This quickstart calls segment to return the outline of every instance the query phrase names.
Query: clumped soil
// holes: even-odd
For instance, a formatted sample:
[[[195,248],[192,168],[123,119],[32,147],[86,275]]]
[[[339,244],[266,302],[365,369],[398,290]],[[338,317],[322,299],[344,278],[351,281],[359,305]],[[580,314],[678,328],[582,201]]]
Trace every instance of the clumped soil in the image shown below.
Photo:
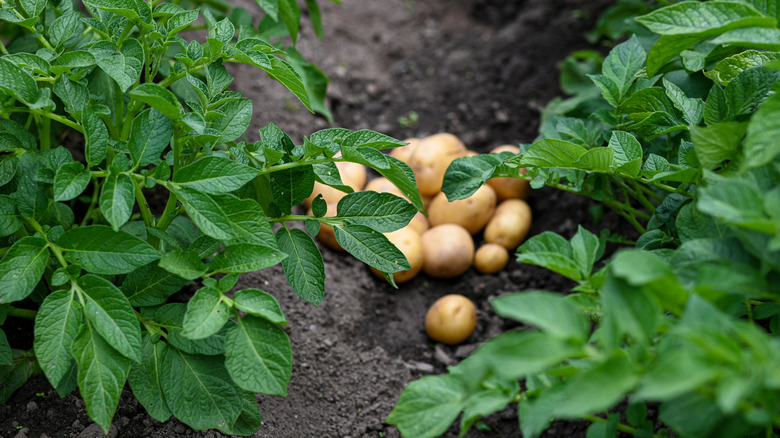
[[[497,145],[527,143],[536,137],[540,107],[561,92],[558,85],[558,63],[571,51],[589,47],[583,36],[610,1],[558,0],[388,0],[378,1],[344,0],[343,6],[323,2],[324,41],[315,39],[307,22],[298,49],[331,77],[328,102],[336,121],[333,125],[307,112],[286,90],[254,69],[231,65],[235,88],[254,101],[255,116],[248,135],[255,141],[258,129],[272,121],[298,141],[305,135],[329,126],[377,130],[399,138],[420,137],[444,131],[458,135],[472,150],[485,153]],[[318,308],[299,299],[289,287],[279,266],[242,276],[238,288],[258,287],[277,296],[291,324],[286,330],[293,344],[294,366],[287,397],[257,396],[264,422],[256,437],[283,438],[316,437],[400,437],[397,429],[384,423],[406,383],[426,375],[442,373],[472,352],[478,344],[512,326],[492,313],[488,299],[516,290],[539,289],[567,292],[572,283],[543,269],[512,261],[499,275],[481,275],[473,269],[458,279],[438,280],[421,275],[395,290],[369,273],[366,267],[349,256],[323,248],[327,278],[325,299]],[[84,405],[75,392],[61,400],[43,377],[39,375],[18,391],[6,405],[0,407],[0,437],[83,437],[104,436],[86,415]],[[586,199],[549,189],[535,190],[529,201],[534,213],[533,235],[549,229],[570,238],[579,223],[594,231],[605,228],[626,230],[611,213],[594,225]],[[425,312],[436,299],[448,293],[461,293],[477,303],[479,322],[475,333],[463,345],[452,347],[434,343],[426,337],[423,325]],[[131,437],[221,437],[217,431],[195,432],[176,420],[161,424],[150,418],[127,390],[120,403],[110,436]],[[519,437],[516,412],[512,407],[483,420],[488,429],[470,431],[468,437]],[[585,437],[586,423],[555,422],[545,437]],[[29,324],[9,336],[22,349],[32,344]],[[445,436],[456,437],[458,432],[454,426]],[[246,1],[247,10],[255,10],[254,2]],[[10,319],[7,328],[18,322]]]

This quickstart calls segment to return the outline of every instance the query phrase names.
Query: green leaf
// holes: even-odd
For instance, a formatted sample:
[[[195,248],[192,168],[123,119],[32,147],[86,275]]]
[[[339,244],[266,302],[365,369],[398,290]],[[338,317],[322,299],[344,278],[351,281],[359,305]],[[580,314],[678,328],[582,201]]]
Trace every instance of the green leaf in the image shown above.
[[[279,0],[256,0],[257,3],[263,11],[269,15],[273,21],[278,21],[279,13]]]
[[[517,260],[521,262],[537,265],[553,271],[577,281],[584,279],[583,273],[580,270],[580,266],[575,262],[571,244],[561,236],[552,232],[543,232],[538,235],[531,237],[518,248]],[[585,275],[590,275],[588,271]]]
[[[253,105],[251,99],[242,99],[231,101],[219,107],[218,111],[225,115],[213,121],[211,127],[216,130],[222,133],[221,142],[233,141],[243,135],[250,124],[253,110]]]
[[[737,75],[746,70],[756,67],[760,67],[764,65],[780,59],[780,52],[750,50],[746,50],[726,58],[717,63],[711,71],[704,72],[706,76],[724,86],[728,85]]]
[[[368,191],[350,193],[338,202],[338,216],[344,219],[346,224],[353,225],[364,225],[384,233],[397,230],[407,225],[416,212],[415,207],[399,196],[389,193],[379,193]]]
[[[176,120],[182,116],[184,111],[180,103],[174,94],[167,89],[157,84],[151,83],[144,83],[132,89],[128,94],[132,97],[139,101],[147,104],[172,120]]]
[[[173,125],[170,119],[155,109],[151,108],[143,111],[134,118],[132,125],[131,134],[127,144],[127,147],[134,164],[134,168],[144,167],[158,160],[163,152],[170,143],[173,135]]]
[[[628,132],[620,131],[613,131],[608,146],[613,152],[613,160],[614,166],[620,173],[624,173],[635,178],[638,175],[641,168],[643,153],[641,145],[635,137]]]
[[[452,374],[447,374],[439,376],[425,376],[407,385],[400,397],[397,404],[385,422],[396,426],[403,436],[412,436],[420,438],[432,438],[442,435],[456,419],[465,406],[464,400],[468,394],[460,377]]]
[[[560,294],[541,291],[527,291],[522,293],[509,294],[492,300],[491,304],[499,316],[539,327],[542,331],[563,339],[572,339],[583,343],[590,335],[590,325],[575,303]]]
[[[76,283],[85,298],[84,312],[88,320],[92,322],[91,328],[97,331],[113,348],[126,357],[136,362],[140,362],[141,340],[141,334],[138,321],[130,303],[124,294],[108,280],[94,275],[85,275],[78,278]]]
[[[421,198],[417,189],[414,173],[407,164],[391,156],[386,155],[388,167],[383,169],[376,169],[381,175],[385,177],[399,189],[407,200],[413,204],[418,211],[424,211]]]
[[[461,157],[454,160],[448,167],[443,179],[442,190],[450,201],[467,198],[477,191],[493,174],[502,161],[497,155],[491,154],[484,154],[470,157]]]
[[[734,78],[725,89],[725,94],[732,112],[733,116],[737,116],[754,112],[759,105],[765,100],[769,92],[780,77],[780,72],[773,71],[759,67],[743,71]]]
[[[780,50],[780,29],[774,28],[770,26],[762,26],[760,27],[749,27],[731,30],[711,40],[710,43],[717,45],[725,44],[760,49],[775,50]]]
[[[80,20],[80,14],[73,12],[68,12],[56,18],[48,29],[51,44],[55,47],[59,47],[76,35],[77,41],[80,37],[79,33],[83,32],[83,26]]]
[[[31,293],[40,280],[49,261],[49,253],[46,241],[39,237],[27,236],[15,242],[6,253],[0,263],[0,304],[22,300]]]
[[[780,133],[780,95],[774,95],[764,102],[751,118],[747,130],[747,135],[744,141],[744,149],[745,161],[743,166],[748,169],[762,166],[774,160],[780,152],[780,144],[776,141]]]
[[[309,98],[308,93],[301,77],[288,62],[273,56],[268,59],[270,59],[272,68],[263,68],[273,79],[279,82],[292,92],[306,107],[309,111],[313,111],[311,105]],[[284,1],[293,1],[291,0],[281,0]]]
[[[13,366],[13,354],[4,331],[0,329],[0,369]]]
[[[187,188],[197,190],[204,193],[217,194],[230,192],[238,189],[258,175],[258,170],[238,163],[230,159],[214,156],[208,156],[180,169],[174,174],[173,182]]]
[[[190,10],[176,13],[168,19],[167,25],[168,31],[168,35],[176,35],[186,28],[195,21],[196,21],[199,15],[199,10]]]
[[[28,150],[35,150],[38,139],[22,125],[10,119],[0,119],[0,133],[5,142],[12,143],[18,143],[18,147]],[[0,149],[1,150],[7,150],[9,145],[5,144]],[[2,179],[7,179],[6,183],[11,179],[7,176]]]
[[[187,280],[195,280],[205,273],[207,269],[200,256],[196,253],[192,251],[182,251],[174,250],[163,255],[159,262],[159,266],[169,272],[177,275]]]
[[[203,287],[197,291],[187,304],[187,310],[184,316],[183,323],[183,330],[182,335],[191,339],[203,339],[216,333],[223,327],[230,317],[230,309],[221,299],[221,294],[216,288],[210,287]]]
[[[665,35],[685,35],[706,33],[714,30],[723,31],[739,27],[758,26],[773,27],[776,23],[775,18],[763,17],[761,13],[749,5],[734,1],[710,2],[703,3],[692,1],[685,1],[655,10],[635,19],[656,34]]]
[[[324,296],[325,270],[321,253],[311,237],[302,230],[295,228],[291,229],[284,227],[277,231],[276,238],[279,248],[289,256],[281,261],[285,275],[290,285],[300,298],[317,306],[321,303]]]
[[[0,90],[4,91],[14,97],[26,104],[31,104],[37,101],[38,97],[38,87],[34,79],[30,74],[6,59],[0,57]]]
[[[114,231],[119,231],[120,227],[130,219],[135,202],[135,186],[131,178],[128,174],[121,172],[116,172],[116,168],[112,166],[102,188],[99,199],[99,204],[101,212],[108,222],[111,224]]]
[[[234,244],[226,247],[218,254],[214,257],[209,266],[210,270],[217,273],[242,273],[253,272],[276,264],[285,259],[287,255],[277,249],[263,245],[251,244]]]
[[[62,54],[57,58],[55,63],[50,69],[53,74],[60,74],[76,68],[90,67],[96,65],[96,59],[91,53],[85,50],[74,50]],[[64,81],[71,81],[64,77]]]
[[[609,55],[604,60],[602,67],[604,76],[610,79],[615,84],[617,91],[617,102],[620,103],[628,96],[629,89],[635,80],[636,75],[644,66],[646,55],[644,50],[636,36],[632,36],[629,40],[618,45],[610,51]]]
[[[0,195],[0,236],[7,236],[16,232],[23,224],[23,223],[18,213],[13,199],[5,195]]]
[[[179,291],[186,283],[184,279],[157,266],[157,263],[151,263],[133,271],[126,276],[121,286],[121,290],[125,294],[132,305],[137,307],[154,306],[162,304],[166,301],[169,296]]]
[[[0,368],[0,403],[4,403],[9,400],[15,391],[20,388],[34,375],[40,373],[35,356],[32,351],[12,350],[12,357],[13,365],[7,368]]]
[[[271,174],[270,179],[272,193],[278,207],[284,212],[290,214],[292,206],[299,204],[312,193],[314,185],[314,174],[311,166],[302,166],[289,169],[280,170]]]
[[[146,242],[125,232],[113,230],[109,227],[101,225],[93,225],[71,229],[66,232],[56,241],[66,260],[79,265],[86,270],[98,274],[119,274],[128,273],[140,267],[159,259],[161,255]]]
[[[43,302],[36,316],[34,346],[36,357],[44,373],[52,386],[57,387],[66,375],[73,360],[71,349],[74,340],[82,323],[82,307],[74,297],[73,290],[58,290],[47,296]]]
[[[279,304],[275,297],[261,290],[260,289],[244,289],[239,291],[234,294],[233,299],[235,307],[246,313],[263,318],[274,324],[283,325],[288,324]]]
[[[773,235],[777,232],[778,224],[771,219],[765,211],[763,195],[755,184],[744,180],[735,179],[714,184],[699,189],[699,196],[696,206],[702,213],[709,214],[726,222],[740,227]]]
[[[201,232],[215,239],[221,240],[233,238],[231,232],[232,226],[230,220],[227,215],[217,203],[208,195],[202,192],[186,187],[171,190],[182,203],[189,216],[198,227]]]
[[[91,419],[100,425],[105,433],[107,434],[117,407],[130,367],[130,361],[121,355],[106,342],[90,323],[82,324],[80,331],[73,342],[72,351],[78,365],[78,385],[88,413]]]
[[[18,5],[27,17],[35,17],[39,16],[44,9],[47,3],[47,0],[19,0]]]
[[[518,166],[523,167],[527,166],[538,167],[554,167],[565,168],[572,167],[575,162],[588,151],[585,148],[573,143],[561,140],[553,139],[543,139],[531,145],[527,151],[519,156]]]
[[[326,95],[329,82],[328,77],[315,65],[306,61],[293,47],[287,47],[287,54],[286,59],[300,75],[307,90],[312,110],[322,115],[331,123],[333,123],[333,117],[325,102]],[[315,26],[314,31],[318,31],[316,26],[318,15],[314,14],[319,12],[316,1],[312,0],[306,0],[310,16]],[[254,64],[258,66],[270,66],[270,60],[264,54],[261,59],[262,63]],[[254,51],[249,53],[250,56],[256,55],[262,52]]]
[[[86,0],[85,5],[90,8],[95,8],[117,14],[126,18],[132,21],[137,21],[139,14],[138,4],[132,0]]]
[[[300,23],[301,12],[296,0],[278,0],[279,12],[279,17],[285,25],[288,31],[294,45],[297,40],[298,31]]]
[[[515,381],[506,382],[492,381],[488,381],[480,391],[470,396],[466,404],[463,415],[461,419],[461,426],[460,437],[464,437],[468,431],[476,421],[493,413],[504,410],[509,403],[512,402],[519,391],[519,384]]]
[[[259,428],[261,427],[262,417],[257,407],[258,402],[254,393],[248,392],[244,392],[242,398],[241,412],[235,423],[232,426],[232,433],[239,436],[250,436],[257,433]]]
[[[175,348],[164,348],[162,355],[162,387],[164,397],[173,415],[178,419],[194,429],[199,430],[234,424],[240,413],[241,407],[241,393],[231,380],[222,361],[217,358],[187,354]]]
[[[616,326],[619,334],[627,334],[646,346],[655,333],[658,316],[660,312],[657,306],[643,290],[632,286],[628,282],[608,275],[600,291],[602,296],[603,310],[607,316]],[[635,271],[641,271],[641,266],[630,265],[626,266],[635,266]],[[601,324],[609,327],[609,321]]]
[[[117,49],[113,43],[106,41],[99,41],[90,47],[89,51],[95,58],[97,64],[102,70],[119,84],[121,91],[126,92],[134,84],[139,80],[144,64],[144,50],[142,45],[135,39],[127,39],[122,44],[121,48]],[[121,1],[133,1],[131,0],[118,0]],[[112,3],[117,0],[110,0]]]
[[[275,325],[261,318],[246,316],[238,319],[238,324],[228,331],[225,344],[226,354],[225,365],[232,379],[241,388],[249,391],[267,394],[286,396],[292,369],[292,355],[290,342],[286,333]]]
[[[135,397],[151,417],[158,421],[164,422],[170,418],[171,412],[165,400],[162,390],[162,361],[168,347],[165,342],[152,342],[150,335],[145,335],[141,355],[142,359],[140,363],[132,365],[128,377],[128,382]]]
[[[258,203],[252,199],[241,199],[229,194],[213,196],[214,201],[225,211],[232,226],[231,230],[233,235],[230,239],[225,240],[225,244],[230,245],[241,243],[248,243],[262,245],[275,249],[278,249],[271,226],[264,212]]]
[[[674,106],[682,115],[683,120],[689,125],[694,126],[699,124],[703,117],[704,103],[701,99],[689,98],[681,88],[664,78],[663,83],[666,95]]]
[[[740,144],[747,128],[746,123],[732,121],[719,123],[704,127],[691,127],[690,131],[691,135],[691,139],[695,147],[695,151],[697,159],[703,168],[711,170],[719,167],[722,162],[726,160],[731,160],[735,158],[739,149]]]
[[[341,144],[344,146],[349,146],[354,148],[367,147],[375,149],[383,149],[402,146],[406,144],[402,141],[397,140],[389,136],[367,129],[356,131],[346,136]]]
[[[85,172],[84,165],[80,162],[72,162],[62,166],[58,169],[54,179],[53,189],[55,201],[65,201],[75,198],[83,192],[89,184],[91,180],[91,176],[89,172]]]
[[[704,113],[704,120],[707,125],[713,125],[721,122],[730,121],[733,117],[733,113],[726,96],[725,91],[716,84],[713,85],[705,102]]]
[[[334,227],[336,240],[345,250],[361,261],[383,272],[392,273],[403,271],[411,268],[405,256],[383,234],[364,225],[346,225]]]
[[[190,354],[194,354],[210,356],[223,356],[225,351],[224,346],[225,335],[233,322],[229,322],[223,328],[213,335],[202,339],[194,340],[187,337],[183,336],[183,320],[187,309],[187,305],[183,303],[171,303],[159,307],[154,316],[155,320],[164,325],[168,334],[168,341],[169,345]]]

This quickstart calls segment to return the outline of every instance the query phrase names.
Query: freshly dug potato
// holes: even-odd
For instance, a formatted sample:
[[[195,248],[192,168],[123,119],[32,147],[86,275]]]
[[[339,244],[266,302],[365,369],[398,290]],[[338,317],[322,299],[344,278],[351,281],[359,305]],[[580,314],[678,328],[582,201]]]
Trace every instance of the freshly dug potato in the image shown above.
[[[401,197],[406,198],[402,191],[386,178],[384,177],[377,177],[368,182],[365,186],[363,190],[368,191],[374,191],[380,193],[391,193]]]
[[[447,168],[452,161],[467,154],[466,147],[455,135],[447,133],[440,133],[424,138],[411,155],[408,163],[414,172],[417,181],[418,189],[421,194],[433,195],[441,191],[442,181]]]
[[[425,322],[426,331],[429,337],[436,341],[451,345],[459,344],[467,339],[473,332],[476,327],[477,320],[476,309],[472,301],[462,295],[452,294],[443,297],[436,301],[430,308],[426,315]]]
[[[336,165],[343,183],[351,187],[354,191],[358,191],[362,190],[366,183],[367,173],[365,168],[362,164],[349,162],[337,162]],[[315,182],[312,194],[304,200],[304,204],[307,208],[311,207],[311,203],[316,196],[321,193],[327,203],[337,204],[341,198],[347,195],[346,193],[318,182]]]
[[[435,195],[436,194],[430,195],[419,193],[420,195],[424,210],[427,212],[433,199]]]
[[[507,177],[496,177],[488,180],[487,184],[491,186],[495,191],[499,202],[508,199],[527,199],[530,194],[531,190],[530,182],[522,179]],[[520,152],[519,147],[512,145],[502,145],[492,150],[491,153],[496,153],[508,151],[516,154]],[[527,173],[527,170],[524,168],[520,170],[523,174]]]
[[[458,224],[466,228],[472,235],[483,229],[493,215],[496,205],[496,195],[494,190],[489,186],[483,185],[473,194],[467,198],[450,202],[447,199],[446,195],[442,192],[435,196],[428,209],[430,222],[433,227],[441,224],[448,223]]]
[[[531,226],[532,218],[532,213],[530,208],[525,201],[518,199],[508,199],[499,204],[493,216],[488,223],[484,231],[484,238],[486,242],[498,244],[509,250],[513,250],[518,247],[526,237]]]
[[[429,222],[425,215],[418,211],[415,216],[411,220],[407,227],[410,227],[421,235],[430,228]]]
[[[390,155],[408,164],[410,156],[422,140],[418,138],[409,138],[402,141],[406,143],[410,143],[408,145],[392,149],[389,155]]]
[[[450,278],[458,276],[466,272],[473,262],[475,246],[472,238],[469,232],[461,226],[456,224],[443,224],[431,228],[422,234],[422,239],[425,259],[423,270],[428,275],[438,278]]]
[[[479,248],[475,254],[474,264],[477,270],[484,274],[492,274],[502,271],[507,264],[509,259],[508,250],[499,244],[491,243],[487,243]]]
[[[316,237],[319,241],[331,249],[342,252],[346,252],[336,240],[334,228],[328,225],[321,224],[319,232]],[[327,211],[325,216],[337,216],[337,204],[333,203],[329,203],[327,206]],[[309,216],[314,216],[311,208],[309,208],[306,214]]]
[[[424,256],[421,235],[409,226],[407,226],[393,232],[385,233],[385,236],[402,252],[409,262],[411,269],[404,271],[394,273],[393,276],[396,283],[400,283],[408,281],[415,277],[422,268],[424,261]],[[373,267],[369,267],[372,272],[380,278],[384,278],[381,272]]]

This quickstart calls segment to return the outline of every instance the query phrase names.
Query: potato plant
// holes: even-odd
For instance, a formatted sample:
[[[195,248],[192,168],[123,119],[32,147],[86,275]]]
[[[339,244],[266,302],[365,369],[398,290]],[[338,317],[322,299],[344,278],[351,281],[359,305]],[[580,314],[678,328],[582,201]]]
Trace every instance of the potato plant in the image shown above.
[[[479,419],[515,403],[523,437],[538,437],[554,419],[585,419],[592,422],[587,437],[615,437],[619,431],[639,437],[674,436],[697,438],[775,436],[780,422],[780,95],[776,94],[780,77],[780,6],[776,1],[676,1],[634,18],[645,30],[616,46],[603,60],[596,52],[579,52],[563,64],[562,86],[575,96],[554,101],[546,108],[539,139],[516,154],[508,152],[456,159],[444,177],[444,191],[450,199],[463,199],[493,176],[525,178],[535,187],[551,186],[592,197],[622,215],[639,233],[637,242],[602,261],[606,239],[624,242],[607,232],[601,238],[581,227],[570,239],[547,231],[528,240],[518,248],[517,260],[545,267],[578,283],[570,294],[528,290],[498,297],[490,303],[498,314],[533,328],[510,331],[487,341],[446,375],[425,377],[408,385],[387,421],[408,437],[440,436],[460,417],[461,436]],[[648,418],[648,402],[654,405],[658,417]],[[627,402],[621,413],[613,411],[620,402]]]
[[[317,306],[323,300],[325,273],[321,254],[311,237],[323,223],[334,227],[336,240],[349,253],[387,275],[410,268],[404,257],[382,234],[404,227],[422,206],[410,167],[378,150],[406,144],[370,130],[325,129],[297,143],[273,124],[260,129],[260,139],[251,143],[245,135],[253,114],[253,102],[228,88],[233,79],[224,65],[237,62],[257,67],[291,91],[310,110],[328,114],[322,102],[326,77],[285,42],[296,42],[301,12],[295,0],[257,2],[266,14],[255,28],[247,12],[216,1],[202,3],[120,0],[0,1],[0,326],[0,402],[5,402],[31,375],[42,372],[62,397],[78,387],[89,415],[107,433],[126,382],[150,415],[161,422],[174,416],[194,429],[216,428],[227,434],[252,435],[261,422],[254,393],[286,395],[293,359],[283,311],[271,293],[251,287],[235,291],[240,275],[281,263],[291,288],[303,299]],[[340,179],[336,164],[344,161],[371,166],[399,187],[411,203],[395,195],[369,192],[347,194],[338,204],[336,216],[324,217],[326,206],[321,196],[313,201],[314,216],[293,215],[293,208],[312,193],[315,181],[351,193]],[[34,347],[26,351],[10,344],[6,333],[18,331],[19,318],[34,319]],[[305,1],[316,32],[321,33],[317,2]],[[184,38],[183,33],[202,36],[201,42]],[[289,225],[295,222],[305,222],[305,230]]]

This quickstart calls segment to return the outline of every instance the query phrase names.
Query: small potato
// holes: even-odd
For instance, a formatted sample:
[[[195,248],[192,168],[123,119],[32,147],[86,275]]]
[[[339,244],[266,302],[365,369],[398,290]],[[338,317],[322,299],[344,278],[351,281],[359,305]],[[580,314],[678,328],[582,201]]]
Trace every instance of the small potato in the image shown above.
[[[508,199],[527,199],[530,194],[531,190],[530,182],[522,179],[509,177],[496,177],[488,180],[487,184],[491,186],[495,191],[499,202]],[[492,150],[491,153],[495,153],[508,151],[517,154],[520,152],[519,147],[512,145],[502,145]],[[524,168],[519,171],[524,174],[528,171]]]
[[[405,198],[405,196],[398,187],[397,187],[385,177],[377,177],[368,182],[365,186],[363,190],[366,191],[374,191],[380,193],[391,193],[401,197]]]
[[[431,228],[422,234],[422,239],[425,259],[423,270],[426,274],[436,278],[452,278],[467,272],[473,261],[475,248],[473,240],[469,232],[461,226],[456,224],[443,224]]]
[[[464,341],[472,334],[476,327],[477,321],[476,309],[474,303],[466,297],[456,294],[451,294],[443,297],[438,300],[431,306],[426,315],[425,322],[426,331],[429,337],[435,341],[451,345],[459,344]]]
[[[336,165],[339,171],[340,176],[344,184],[351,187],[354,191],[358,191],[362,190],[366,183],[367,174],[366,169],[362,164],[350,162],[337,162]],[[313,200],[320,192],[327,203],[337,204],[347,193],[341,191],[318,182],[315,182],[312,194],[304,200],[304,205],[309,209]]]
[[[451,223],[460,225],[467,229],[472,235],[483,229],[493,215],[496,205],[496,198],[495,191],[489,186],[483,185],[473,194],[467,198],[450,202],[444,193],[440,192],[433,200],[428,209],[430,222],[433,227],[445,223]]]
[[[502,271],[507,264],[509,259],[508,250],[502,246],[494,243],[487,243],[476,250],[474,264],[478,271],[484,274],[492,274]]]
[[[445,133],[440,133],[424,138],[411,155],[408,163],[415,175],[417,181],[418,189],[421,194],[433,195],[441,191],[444,174],[451,162],[457,158],[465,156],[467,152],[464,144],[453,134]]]
[[[390,155],[408,164],[410,157],[414,150],[422,140],[418,138],[409,138],[402,141],[410,144],[392,149],[389,155]]]
[[[396,283],[402,283],[410,280],[416,276],[422,268],[424,261],[424,256],[421,236],[413,229],[409,226],[408,226],[384,235],[402,252],[409,262],[411,269],[404,271],[394,273],[393,276]],[[372,272],[380,278],[384,278],[382,273],[373,267],[369,267]]]
[[[518,199],[509,199],[500,203],[496,209],[495,213],[486,226],[484,232],[484,238],[486,242],[499,244],[509,250],[513,250],[518,247],[526,237],[530,229],[532,220],[532,213],[530,208],[525,201]]]
[[[316,237],[323,244],[331,249],[342,252],[346,252],[336,240],[334,228],[328,225],[321,224],[319,232]],[[327,206],[327,210],[325,216],[333,216],[337,215],[337,204],[333,203],[329,203]],[[314,216],[311,208],[309,208],[306,214],[309,216]]]
[[[418,211],[415,216],[411,220],[407,227],[410,227],[421,235],[431,227],[428,220],[424,214]]]

